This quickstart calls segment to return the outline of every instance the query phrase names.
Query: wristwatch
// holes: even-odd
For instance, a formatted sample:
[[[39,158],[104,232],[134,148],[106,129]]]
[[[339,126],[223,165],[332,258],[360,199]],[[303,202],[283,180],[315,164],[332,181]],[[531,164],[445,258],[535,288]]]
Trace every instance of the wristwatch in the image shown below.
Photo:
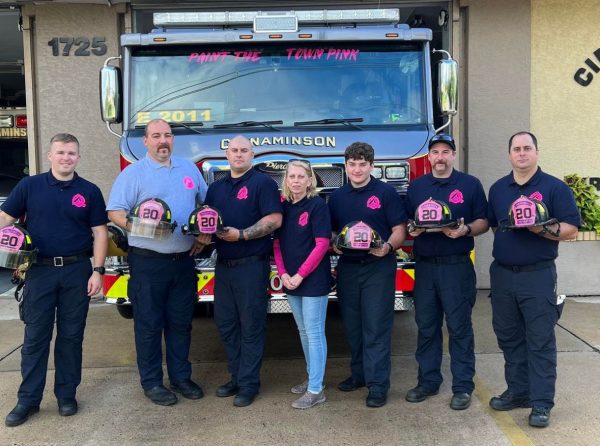
[[[471,234],[472,230],[472,229],[469,224],[465,224],[465,225],[467,229],[466,236],[467,234],[467,236]]]
[[[98,272],[100,275],[104,275],[106,271],[105,268],[106,267],[100,266],[98,267],[94,267],[93,270],[94,272]]]

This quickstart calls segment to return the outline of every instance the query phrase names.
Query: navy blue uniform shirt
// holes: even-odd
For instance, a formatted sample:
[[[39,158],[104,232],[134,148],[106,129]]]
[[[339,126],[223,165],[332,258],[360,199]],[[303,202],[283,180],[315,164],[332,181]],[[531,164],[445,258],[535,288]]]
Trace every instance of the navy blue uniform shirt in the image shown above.
[[[364,187],[354,188],[350,182],[334,191],[331,195],[329,202],[333,232],[340,232],[343,227],[350,222],[360,220],[366,223],[380,235],[383,241],[387,241],[391,235],[392,227],[406,222],[407,218],[402,199],[393,187],[377,179],[371,177],[370,181]]]
[[[315,247],[315,238],[322,237],[329,239],[331,235],[331,228],[329,211],[323,199],[317,197],[305,198],[296,203],[292,203],[288,201],[283,201],[283,222],[281,227],[276,233],[276,238],[280,240],[282,256],[287,273],[293,277]],[[284,289],[286,293],[298,296],[323,296],[330,293],[332,282],[330,258],[327,253],[313,272],[304,278],[300,286],[293,290]]]
[[[550,217],[575,226],[581,226],[581,218],[571,190],[563,181],[543,172],[540,167],[527,183],[520,185],[515,182],[512,172],[499,180],[491,186],[489,194],[488,219],[491,227],[498,227],[494,239],[492,256],[503,265],[517,266],[528,265],[543,261],[552,260],[558,256],[558,242],[535,234],[526,229],[506,230],[501,228],[508,224],[509,208],[514,201],[522,195],[543,201],[548,209]]]
[[[451,210],[453,221],[464,217],[464,223],[468,224],[477,219],[486,218],[487,204],[484,190],[479,180],[472,176],[453,169],[449,178],[436,178],[430,173],[416,179],[410,183],[405,201],[408,216],[413,219],[417,208],[420,204],[430,198],[445,202]],[[419,235],[414,241],[414,253],[419,256],[434,257],[467,254],[474,248],[474,238],[468,236],[452,239],[439,232],[427,232]]]
[[[39,249],[39,256],[45,257],[72,256],[92,252],[92,227],[103,225],[108,222],[105,203],[101,192],[97,186],[75,174],[71,181],[59,181],[49,172],[24,178],[18,183],[2,206],[2,211],[17,219],[26,213],[27,230],[31,236],[34,247]]]
[[[269,214],[282,212],[280,195],[275,181],[268,176],[253,169],[251,169],[239,178],[232,178],[230,174],[226,177],[210,185],[207,192],[204,204],[215,207],[220,211],[223,218],[224,225],[234,227],[238,229],[245,229],[253,225],[263,217]],[[228,242],[215,237],[217,253],[219,258],[229,260],[258,255],[270,255],[272,248],[271,234],[257,239],[235,242]]]

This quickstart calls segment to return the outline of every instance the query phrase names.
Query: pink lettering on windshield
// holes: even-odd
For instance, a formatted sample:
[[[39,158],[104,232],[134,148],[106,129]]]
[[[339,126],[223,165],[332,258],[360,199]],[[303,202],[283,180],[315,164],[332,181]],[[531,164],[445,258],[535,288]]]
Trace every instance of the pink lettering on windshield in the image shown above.
[[[360,50],[358,49],[349,49],[331,48],[327,49],[319,48],[288,48],[286,51],[288,60],[319,60],[323,58],[327,60],[332,59],[341,61],[346,60],[356,61]]]
[[[261,51],[238,51],[234,52],[226,51],[215,51],[213,52],[209,52],[191,53],[188,58],[188,63],[197,63],[222,62],[226,60],[227,56],[233,56],[235,60],[241,60],[245,62],[258,62],[261,58]]]
[[[238,60],[242,60],[246,62],[256,62],[260,60],[261,58],[261,52],[259,51],[237,51],[233,53],[236,59]]]

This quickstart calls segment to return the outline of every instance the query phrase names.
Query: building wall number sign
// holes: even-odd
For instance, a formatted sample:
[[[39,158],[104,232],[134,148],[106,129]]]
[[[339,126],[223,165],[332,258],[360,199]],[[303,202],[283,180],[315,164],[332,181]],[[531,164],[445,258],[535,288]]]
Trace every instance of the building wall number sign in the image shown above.
[[[91,39],[87,37],[55,37],[48,41],[48,46],[52,46],[52,56],[68,56],[72,55],[77,56],[88,56],[92,55],[101,56],[107,53],[106,38],[96,36]]]

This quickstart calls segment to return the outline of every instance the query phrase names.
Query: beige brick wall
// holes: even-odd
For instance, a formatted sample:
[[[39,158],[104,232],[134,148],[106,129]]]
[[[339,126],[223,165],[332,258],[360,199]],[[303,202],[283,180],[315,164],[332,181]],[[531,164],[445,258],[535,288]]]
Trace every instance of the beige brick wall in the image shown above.
[[[29,143],[37,153],[40,172],[49,169],[47,154],[50,137],[59,132],[73,133],[81,142],[81,161],[77,170],[80,175],[95,183],[107,194],[119,170],[118,139],[108,133],[99,113],[98,73],[106,57],[118,55],[118,10],[101,5],[52,4],[41,6],[29,6],[23,9],[23,15],[34,17],[32,30],[33,42],[32,48],[33,60],[30,54],[25,55],[32,72],[32,89],[28,92],[36,98],[27,97],[29,101],[37,104],[34,122],[36,128],[35,139]],[[62,56],[62,43],[58,56],[52,56],[52,47],[47,44],[53,37],[76,37],[81,36],[91,39],[96,36],[105,37],[108,50],[105,56],[74,56],[74,47],[69,56]]]

